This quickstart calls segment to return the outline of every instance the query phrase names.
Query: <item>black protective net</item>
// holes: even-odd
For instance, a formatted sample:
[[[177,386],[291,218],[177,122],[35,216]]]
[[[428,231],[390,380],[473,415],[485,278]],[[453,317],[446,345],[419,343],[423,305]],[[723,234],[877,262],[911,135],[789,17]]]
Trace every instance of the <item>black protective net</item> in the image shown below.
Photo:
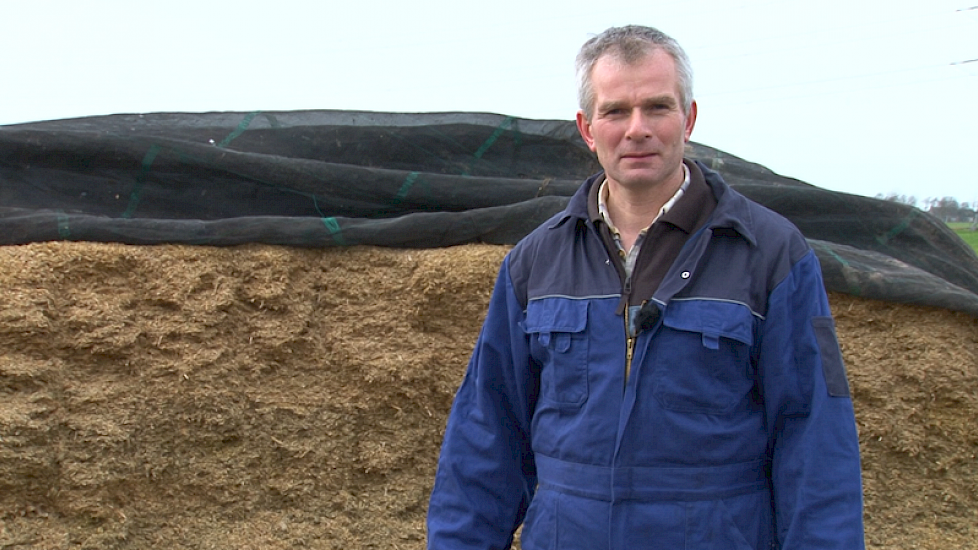
[[[0,245],[57,240],[77,240],[148,244],[175,243],[224,246],[257,243],[310,247],[365,245],[400,247],[441,247],[476,242],[510,245],[562,207],[584,178],[599,169],[571,121],[544,121],[475,113],[406,114],[342,111],[119,115],[0,126]],[[692,144],[689,154],[717,170],[739,191],[791,219],[803,231],[820,257],[828,289],[881,300],[937,306],[978,315],[978,256],[940,221],[913,207],[817,188],[706,146]]]

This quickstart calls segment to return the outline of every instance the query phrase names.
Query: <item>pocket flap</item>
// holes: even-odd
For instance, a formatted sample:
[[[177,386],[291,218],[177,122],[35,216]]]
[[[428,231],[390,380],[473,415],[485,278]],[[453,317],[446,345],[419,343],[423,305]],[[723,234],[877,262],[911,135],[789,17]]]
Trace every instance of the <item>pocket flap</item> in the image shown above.
[[[711,300],[672,300],[665,309],[663,324],[673,329],[703,334],[703,345],[715,350],[718,346],[718,338],[722,337],[735,340],[748,345],[753,345],[754,316],[744,304]]]
[[[525,328],[526,333],[576,333],[583,332],[587,325],[588,301],[562,298],[546,298],[530,301],[527,306]]]
[[[834,397],[851,397],[848,381],[841,351],[838,343],[834,320],[830,317],[812,317],[812,322],[821,357],[823,372],[829,394]]]

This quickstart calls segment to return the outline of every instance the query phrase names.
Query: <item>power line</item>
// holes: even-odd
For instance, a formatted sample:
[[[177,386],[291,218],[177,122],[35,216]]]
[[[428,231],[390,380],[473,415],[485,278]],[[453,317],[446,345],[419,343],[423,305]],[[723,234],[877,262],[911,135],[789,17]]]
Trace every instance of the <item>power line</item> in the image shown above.
[[[915,32],[926,30],[934,30],[947,27],[948,25],[937,27],[920,28],[920,23],[925,20],[932,20],[947,17],[947,13],[931,13],[926,15],[900,17],[866,23],[861,23],[814,30],[799,33],[795,32],[756,37],[745,40],[716,43],[690,49],[691,52],[718,49],[726,50],[735,45],[760,43],[813,36],[824,35],[837,36],[839,32],[857,30],[869,28],[877,28],[896,23],[901,23],[913,21],[915,25]],[[861,37],[857,40],[865,40],[896,35],[905,35],[906,31],[898,31]],[[824,43],[814,42],[804,47],[818,47]],[[834,39],[826,42],[836,44],[838,40]],[[977,6],[968,9],[978,9]]]
[[[872,73],[868,73],[846,76],[774,85],[713,93],[701,97],[708,97],[706,98],[727,95],[742,94],[769,90],[809,86],[828,83],[877,77],[903,73],[942,68],[947,66],[943,64],[936,64]],[[978,59],[969,61],[963,63],[978,61]],[[930,80],[920,81],[925,83]],[[959,63],[953,63],[950,65],[955,65]],[[917,82],[905,83],[912,84]]]
[[[903,45],[914,44],[915,40],[909,39],[907,32],[880,28],[876,25],[871,25],[883,31],[850,38],[846,40],[814,40],[806,44],[796,44],[788,48],[780,46],[775,50],[763,51],[757,50],[703,58],[696,60],[699,64],[714,63],[739,58],[756,58],[774,53],[780,55],[801,50],[823,49],[830,44],[836,47],[857,42],[872,41],[883,47],[886,43],[882,39],[899,36]],[[769,89],[786,88],[809,85],[816,85],[831,82],[866,78],[952,66],[957,66],[974,77],[973,71],[968,69],[978,58],[950,63],[945,62],[881,72],[858,74],[846,76],[783,84],[725,92],[710,95],[725,95],[750,92]],[[949,27],[947,25],[929,25],[925,28],[917,24],[910,36],[926,33],[933,34]],[[867,57],[863,63],[866,68],[880,63],[884,59]],[[776,40],[777,36],[738,42],[741,44],[762,42]],[[864,24],[848,26],[849,30],[868,27]],[[818,35],[820,31],[804,34],[809,36]],[[894,19],[888,22],[897,22],[909,20],[905,19]],[[716,48],[712,46],[707,48],[696,48],[702,51]],[[925,17],[933,22],[937,16]],[[978,10],[977,5],[967,10]],[[800,60],[795,60],[793,64],[798,65]]]
[[[884,89],[905,86],[910,86],[933,82],[940,82],[970,77],[973,75],[958,75],[958,76],[924,79],[907,82],[852,88],[846,88],[833,91],[827,91],[816,93],[811,93],[777,97],[754,98],[742,101],[725,102],[721,102],[715,105],[724,107],[744,105],[761,102],[774,102],[808,98],[830,96],[870,90]],[[779,87],[772,87],[738,91],[730,93],[745,93]],[[726,95],[724,94],[707,94],[697,97],[708,100],[717,95]],[[790,85],[793,86],[799,86],[804,84]]]

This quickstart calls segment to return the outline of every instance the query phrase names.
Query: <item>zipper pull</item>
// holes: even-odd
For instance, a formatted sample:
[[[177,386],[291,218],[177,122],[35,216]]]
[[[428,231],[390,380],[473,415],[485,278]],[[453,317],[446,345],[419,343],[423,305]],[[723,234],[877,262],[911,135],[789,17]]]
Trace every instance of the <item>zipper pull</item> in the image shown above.
[[[616,310],[616,315],[624,315],[626,330],[630,329],[629,320],[626,311],[627,311],[631,290],[631,280],[629,276],[624,282],[622,295]]]

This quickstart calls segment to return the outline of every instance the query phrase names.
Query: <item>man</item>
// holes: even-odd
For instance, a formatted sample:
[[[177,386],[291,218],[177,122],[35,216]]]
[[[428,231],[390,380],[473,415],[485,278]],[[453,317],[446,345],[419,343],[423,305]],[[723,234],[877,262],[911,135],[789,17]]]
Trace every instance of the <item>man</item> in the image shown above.
[[[576,118],[580,133],[605,170],[586,181],[564,210],[522,240],[504,260],[481,334],[449,418],[428,514],[429,549],[506,549],[522,523],[522,549],[687,549],[708,550],[864,548],[858,441],[851,398],[817,259],[800,233],[788,221],[739,195],[703,165],[682,158],[697,117],[688,59],[676,42],[653,28],[613,28],[585,43],[578,57],[581,109]]]

